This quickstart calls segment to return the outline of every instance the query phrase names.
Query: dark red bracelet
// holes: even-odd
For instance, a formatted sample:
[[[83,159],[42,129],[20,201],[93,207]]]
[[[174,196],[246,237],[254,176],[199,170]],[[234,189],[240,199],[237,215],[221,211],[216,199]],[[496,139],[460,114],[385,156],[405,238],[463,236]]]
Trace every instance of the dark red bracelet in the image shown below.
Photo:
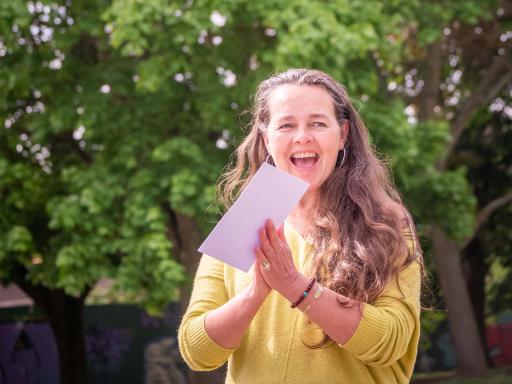
[[[313,277],[310,282],[308,286],[298,300],[291,305],[291,308],[295,308],[307,297],[313,286],[315,282],[315,278]]]

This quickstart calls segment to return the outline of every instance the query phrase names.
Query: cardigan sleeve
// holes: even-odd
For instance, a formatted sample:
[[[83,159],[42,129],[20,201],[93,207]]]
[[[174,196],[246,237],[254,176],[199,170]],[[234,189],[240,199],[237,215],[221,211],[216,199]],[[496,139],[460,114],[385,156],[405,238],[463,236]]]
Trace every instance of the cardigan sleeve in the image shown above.
[[[228,349],[219,345],[207,334],[204,322],[208,312],[224,304],[228,299],[224,283],[224,264],[221,262],[207,255],[202,256],[195,278],[189,305],[182,319],[178,332],[179,349],[185,361],[191,369],[195,370],[204,371],[213,370],[223,365],[231,354],[236,349]]]
[[[354,334],[342,347],[367,364],[374,366],[389,366],[406,355],[415,357],[419,338],[420,298],[420,266],[418,262],[414,261],[398,275],[397,279],[391,282],[385,292],[373,304],[365,304],[361,320]]]

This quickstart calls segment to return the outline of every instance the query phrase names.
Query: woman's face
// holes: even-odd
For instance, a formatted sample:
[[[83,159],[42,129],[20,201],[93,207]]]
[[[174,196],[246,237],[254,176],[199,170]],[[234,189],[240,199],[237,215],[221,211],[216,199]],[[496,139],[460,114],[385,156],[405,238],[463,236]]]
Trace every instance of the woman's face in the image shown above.
[[[276,166],[280,169],[298,177],[311,184],[309,191],[316,191],[334,170],[338,153],[344,146],[349,125],[346,121],[341,128],[336,119],[334,105],[330,95],[323,87],[299,85],[282,85],[272,91],[269,97],[269,105],[270,121],[264,136],[266,147]]]

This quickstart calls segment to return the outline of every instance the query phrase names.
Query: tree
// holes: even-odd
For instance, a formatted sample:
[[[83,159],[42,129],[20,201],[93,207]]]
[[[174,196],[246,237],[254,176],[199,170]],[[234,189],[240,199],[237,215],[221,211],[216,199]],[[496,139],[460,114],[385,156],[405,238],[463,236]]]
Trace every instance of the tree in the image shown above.
[[[446,160],[476,107],[489,102],[491,98],[479,99],[481,74],[473,72],[460,94],[472,101],[464,107],[439,104],[441,110],[435,113],[440,87],[450,72],[442,30],[455,23],[478,24],[480,15],[491,19],[497,7],[496,1],[467,1],[462,4],[422,3],[418,0],[388,2],[355,0],[330,2],[228,1],[117,0],[112,3],[98,0],[58,4],[5,2],[0,5],[0,116],[5,128],[0,130],[0,278],[18,283],[46,313],[56,335],[61,361],[61,381],[68,383],[84,383],[85,373],[81,317],[84,299],[99,277],[115,277],[116,287],[154,313],[163,307],[194,272],[198,256],[196,250],[205,230],[210,227],[218,211],[212,205],[215,181],[228,158],[245,117],[236,117],[249,106],[249,97],[258,82],[272,72],[290,67],[314,67],[325,70],[346,85],[351,95],[359,99],[374,142],[378,150],[391,156],[394,176],[423,227],[431,226],[437,256],[444,251],[442,244],[455,245],[452,258],[435,258],[450,313],[454,305],[453,290],[442,273],[446,262],[458,266],[460,245],[471,234],[475,201],[462,168],[451,168]],[[472,363],[454,325],[455,342],[463,370],[482,369]],[[507,61],[499,58],[496,71],[482,83],[506,84]],[[463,307],[456,316],[466,319],[469,308]],[[465,112],[460,117],[449,119],[453,109]],[[181,289],[182,304],[186,305],[187,289]],[[501,31],[501,19],[510,17],[505,11],[497,20]],[[473,354],[481,353],[483,347],[476,345]],[[471,327],[465,336],[473,341]],[[414,125],[414,105],[419,123]],[[449,319],[455,325],[460,318]]]
[[[0,260],[2,280],[16,282],[45,312],[54,331],[60,356],[61,382],[82,383],[86,381],[85,354],[82,326],[83,300],[100,277],[114,277],[119,289],[153,313],[158,312],[170,300],[177,299],[176,290],[184,282],[186,265],[191,270],[195,258],[184,258],[184,252],[192,254],[194,234],[199,233],[198,224],[191,221],[190,216],[197,212],[200,220],[212,198],[214,181],[224,154],[215,147],[215,131],[204,125],[183,104],[188,86],[176,83],[159,93],[137,92],[135,79],[137,61],[124,58],[111,48],[105,22],[101,18],[109,4],[89,1],[66,6],[11,2],[0,6],[2,52],[0,60],[1,120],[6,123],[0,132],[0,180],[1,211]],[[184,57],[175,59],[175,65],[186,65]]]
[[[477,112],[482,108],[487,108],[502,91],[512,83],[512,63],[506,53],[506,42],[501,36],[505,30],[510,16],[501,7],[493,19],[481,21],[477,26],[452,23],[446,29],[443,37],[429,44],[426,52],[431,58],[426,70],[418,75],[426,83],[432,86],[417,100],[419,121],[435,117],[436,109],[446,117],[450,125],[450,135],[445,149],[437,162],[437,170],[442,176],[455,172],[465,172],[466,166],[454,160],[457,156],[458,142]],[[472,312],[471,300],[467,292],[461,261],[461,253],[478,235],[484,225],[496,210],[512,202],[512,193],[505,189],[477,209],[474,192],[467,189],[458,191],[459,196],[452,196],[452,202],[463,201],[470,201],[472,206],[465,214],[468,225],[458,236],[449,235],[453,224],[440,216],[434,220],[431,228],[433,247],[433,255],[448,310],[449,323],[457,354],[459,370],[468,373],[483,373],[487,368],[482,340],[478,338],[478,327]],[[438,87],[433,84],[441,84],[445,86]],[[452,186],[446,189],[454,192]]]
[[[468,176],[480,208],[484,207],[510,190],[512,186],[512,179],[509,171],[512,159],[509,148],[511,144],[510,139],[511,119],[509,109],[511,99],[510,90],[505,88],[493,102],[490,107],[480,110],[476,115],[467,131],[462,135],[457,147],[456,153],[452,158],[452,163],[465,164],[468,168]],[[511,205],[501,207],[483,224],[478,232],[463,250],[463,264],[468,283],[469,290],[481,338],[485,343],[485,319],[511,307],[512,303],[506,287],[512,275],[510,267],[511,241],[509,230],[511,223]]]

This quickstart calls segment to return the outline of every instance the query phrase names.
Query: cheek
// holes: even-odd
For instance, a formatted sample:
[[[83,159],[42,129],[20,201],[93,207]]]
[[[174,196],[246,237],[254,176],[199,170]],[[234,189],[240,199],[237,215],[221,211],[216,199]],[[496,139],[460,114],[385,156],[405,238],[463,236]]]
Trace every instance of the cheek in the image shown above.
[[[323,141],[325,151],[324,152],[325,166],[331,171],[335,166],[339,153],[343,146],[340,136],[332,136]]]
[[[267,148],[270,153],[274,156],[279,156],[283,155],[285,147],[285,145],[284,140],[276,135],[269,135],[268,137],[267,144]]]

